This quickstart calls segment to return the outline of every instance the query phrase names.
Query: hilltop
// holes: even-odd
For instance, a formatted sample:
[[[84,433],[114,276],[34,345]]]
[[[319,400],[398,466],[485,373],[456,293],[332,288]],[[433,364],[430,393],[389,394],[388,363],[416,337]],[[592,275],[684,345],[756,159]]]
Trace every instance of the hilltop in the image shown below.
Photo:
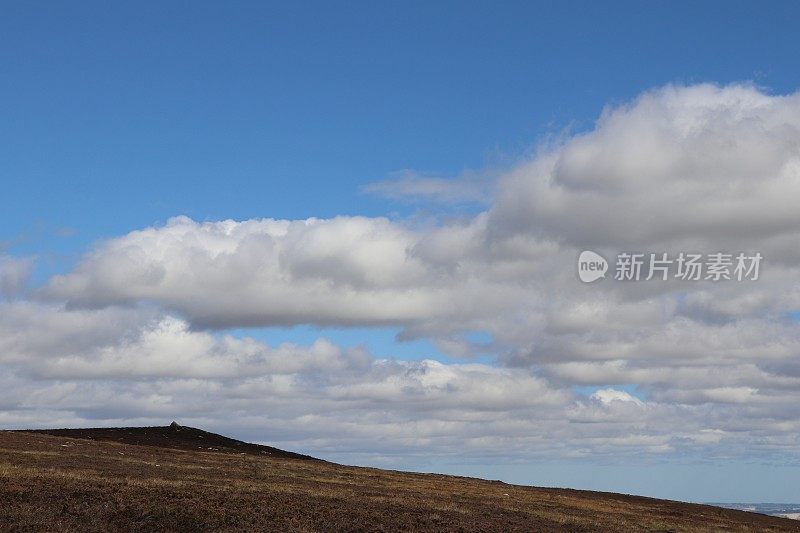
[[[249,443],[172,422],[169,426],[139,427],[68,429],[52,429],[32,430],[28,432],[69,438],[119,442],[119,443],[193,451],[203,450],[225,453],[243,453],[251,455],[263,455],[271,457],[316,460],[308,456],[268,446]]]

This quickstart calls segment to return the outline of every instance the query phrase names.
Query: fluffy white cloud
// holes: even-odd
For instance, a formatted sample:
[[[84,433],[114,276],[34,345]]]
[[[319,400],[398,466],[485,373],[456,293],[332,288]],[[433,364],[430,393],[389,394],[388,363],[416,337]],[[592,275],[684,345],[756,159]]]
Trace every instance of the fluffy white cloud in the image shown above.
[[[794,202],[800,193],[800,96],[769,96],[752,87],[699,85],[692,87],[669,87],[644,94],[628,105],[606,109],[592,131],[569,139],[566,143],[540,155],[502,179],[496,204],[491,208],[497,232],[535,232],[582,247],[642,247],[656,251],[676,244],[712,246],[764,244],[760,241],[799,231],[800,214]]]
[[[99,307],[117,303],[154,300],[182,312],[203,326],[315,323],[322,324],[382,324],[417,320],[436,313],[445,313],[454,306],[436,295],[446,289],[433,286],[424,265],[407,251],[414,244],[414,235],[409,231],[384,219],[341,217],[330,220],[279,221],[261,220],[238,222],[197,223],[184,216],[169,220],[166,226],[138,231],[108,242],[92,254],[72,273],[54,278],[45,291],[47,295],[65,299],[72,305]]]

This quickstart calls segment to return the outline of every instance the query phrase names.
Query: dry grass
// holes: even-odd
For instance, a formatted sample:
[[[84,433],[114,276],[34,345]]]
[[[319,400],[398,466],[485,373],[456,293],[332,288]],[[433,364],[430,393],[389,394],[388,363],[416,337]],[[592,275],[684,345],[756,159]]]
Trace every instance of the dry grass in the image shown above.
[[[201,451],[188,451],[22,433],[0,432],[0,531],[188,531],[207,530],[314,531],[632,531],[800,531],[800,522],[719,508],[605,493],[514,486],[496,482],[447,476],[416,474],[341,466],[324,462]]]

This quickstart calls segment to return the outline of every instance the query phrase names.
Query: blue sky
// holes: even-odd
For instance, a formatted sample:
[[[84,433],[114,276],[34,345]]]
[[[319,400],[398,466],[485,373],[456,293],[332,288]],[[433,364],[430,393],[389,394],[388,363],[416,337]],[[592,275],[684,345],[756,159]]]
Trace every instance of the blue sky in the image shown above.
[[[457,180],[465,172],[501,174],[529,159],[541,143],[591,131],[604,108],[628,105],[645,91],[670,85],[746,83],[767,96],[793,93],[799,86],[797,21],[800,6],[792,2],[611,2],[355,2],[235,3],[189,2],[112,4],[100,2],[6,3],[0,13],[0,206],[0,252],[11,257],[36,257],[30,287],[46,286],[52,275],[70,273],[89,250],[141,228],[162,227],[169,218],[184,214],[197,222],[270,218],[296,220],[353,215],[384,217],[412,227],[477,216],[487,205],[477,202],[453,205],[399,200],[365,192],[363,188],[404,171]],[[798,485],[774,486],[774,466],[747,466],[748,488],[738,492],[690,485],[691,464],[659,465],[641,472],[685,472],[662,486],[630,467],[592,466],[600,480],[590,480],[580,466],[518,469],[497,463],[401,462],[410,469],[435,464],[451,471],[492,476],[492,468],[517,482],[581,486],[705,500],[758,499],[759,493],[791,500]],[[412,361],[433,358],[450,366],[462,359],[442,347],[439,322],[397,320],[389,324],[323,325],[311,318],[290,328],[272,323],[211,330],[276,346],[284,341],[306,346],[321,336],[345,348],[364,346],[375,356]],[[641,400],[652,397],[634,382],[593,383],[547,374],[552,383],[586,397],[611,385]],[[132,299],[186,317],[192,331],[201,330],[188,303],[159,295]],[[745,464],[721,462],[718,455],[702,455],[712,480],[728,480]],[[479,318],[456,332],[475,345],[494,340]],[[473,353],[468,362],[491,367],[514,347],[510,341],[495,353]],[[313,452],[314,434],[292,437]],[[405,343],[395,338],[414,330]],[[253,429],[232,427],[245,436]]]
[[[0,23],[0,94],[4,119],[0,125],[0,170],[4,186],[2,240],[14,242],[21,234],[30,238],[14,250],[37,250],[57,227],[76,230],[69,244],[47,243],[67,253],[92,241],[185,214],[197,220],[321,217],[345,214],[381,215],[409,208],[359,193],[361,186],[406,168],[446,176],[511,161],[547,134],[589,128],[604,105],[627,101],[641,91],[667,83],[726,82],[751,80],[781,94],[797,87],[795,20],[798,8],[790,2],[773,2],[768,9],[749,2],[595,3],[474,2],[350,3],[345,7],[323,3],[180,3],[113,6],[98,2],[5,5]]]

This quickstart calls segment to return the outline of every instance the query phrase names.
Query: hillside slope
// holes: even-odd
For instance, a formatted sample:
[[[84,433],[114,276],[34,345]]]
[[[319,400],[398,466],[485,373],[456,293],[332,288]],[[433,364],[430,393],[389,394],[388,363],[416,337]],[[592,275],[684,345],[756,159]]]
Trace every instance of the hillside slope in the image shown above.
[[[0,431],[0,531],[196,531],[200,530],[363,531],[721,531],[800,531],[800,522],[708,506],[597,492],[515,486],[497,482],[449,476],[407,473],[343,466],[324,462],[258,454],[176,449],[172,447],[145,446],[97,439],[78,439],[35,432]]]

